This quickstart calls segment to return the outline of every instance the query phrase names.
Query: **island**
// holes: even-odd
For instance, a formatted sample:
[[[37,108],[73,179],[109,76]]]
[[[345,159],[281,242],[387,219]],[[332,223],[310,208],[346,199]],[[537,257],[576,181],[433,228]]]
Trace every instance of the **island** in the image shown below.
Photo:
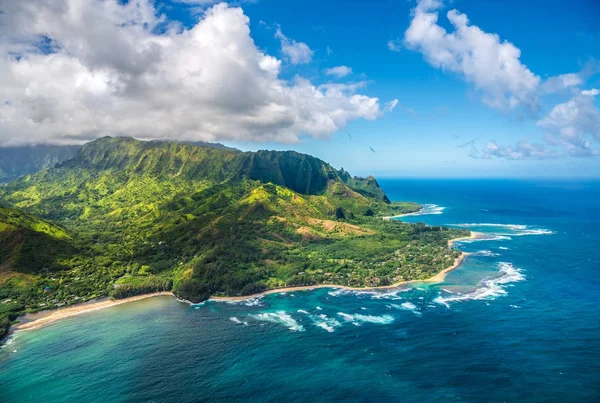
[[[358,289],[396,286],[408,281],[432,279],[457,265],[465,255],[451,247],[451,239],[471,236],[470,231],[381,219],[419,211],[421,205],[408,202],[391,202],[374,177],[353,177],[343,169],[337,170],[318,158],[290,151],[269,151],[247,152],[204,144],[191,144],[104,137],[85,144],[71,157],[51,167],[20,178],[0,187],[0,335],[4,336],[18,315],[78,304],[104,297],[123,299],[147,294],[171,292],[178,298],[193,302],[222,297],[240,297],[291,287],[337,286]]]

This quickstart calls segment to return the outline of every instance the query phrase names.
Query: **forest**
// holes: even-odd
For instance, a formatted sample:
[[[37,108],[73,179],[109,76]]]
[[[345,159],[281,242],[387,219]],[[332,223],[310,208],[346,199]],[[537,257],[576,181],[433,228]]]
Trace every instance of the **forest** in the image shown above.
[[[354,177],[316,158],[294,152],[261,151],[249,153],[231,149],[162,142],[144,142],[128,138],[103,138],[84,145],[72,159],[0,186],[0,333],[18,314],[68,305],[104,296],[120,298],[157,291],[172,291],[179,297],[198,303],[214,295],[238,296],[291,285],[329,284],[359,287],[389,285],[400,281],[429,278],[452,264],[459,252],[448,248],[448,239],[468,235],[468,231],[403,223],[397,220],[384,220],[380,217],[414,212],[422,207],[416,203],[391,203],[373,177]]]

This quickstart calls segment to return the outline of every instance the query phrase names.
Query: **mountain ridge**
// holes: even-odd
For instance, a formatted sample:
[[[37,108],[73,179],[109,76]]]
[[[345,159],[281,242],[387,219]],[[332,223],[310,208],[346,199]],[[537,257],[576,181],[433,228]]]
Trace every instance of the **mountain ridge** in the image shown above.
[[[213,295],[235,296],[295,285],[334,284],[357,287],[387,285],[401,281],[428,278],[451,265],[459,252],[448,249],[448,240],[466,232],[383,220],[375,216],[402,214],[418,210],[420,206],[414,203],[390,203],[374,177],[352,177],[343,169],[337,170],[318,158],[290,151],[247,152],[166,142],[145,142],[129,138],[102,138],[84,145],[73,158],[0,187],[0,202],[20,217],[21,226],[17,231],[28,231],[27,221],[64,230],[64,237],[49,237],[43,231],[28,235],[35,239],[43,237],[44,250],[61,252],[48,255],[35,248],[18,249],[20,244],[10,241],[4,253],[21,259],[6,259],[4,280],[0,281],[0,299],[16,300],[20,311],[33,311],[62,304],[66,305],[107,295],[119,298],[151,291],[172,291],[181,298],[199,303]],[[6,239],[16,239],[14,228],[3,232]],[[25,270],[17,262],[32,262]]]

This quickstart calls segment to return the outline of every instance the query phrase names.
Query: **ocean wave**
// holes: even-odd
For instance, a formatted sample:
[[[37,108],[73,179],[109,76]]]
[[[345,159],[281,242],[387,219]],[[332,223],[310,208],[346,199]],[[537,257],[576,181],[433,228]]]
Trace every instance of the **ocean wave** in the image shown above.
[[[402,216],[412,216],[433,215],[438,215],[443,214],[443,211],[447,208],[445,207],[434,204],[422,204],[422,209],[416,212],[407,214]]]
[[[319,327],[331,333],[335,331],[335,328],[341,327],[341,323],[334,318],[330,318],[324,314],[318,315],[311,315],[310,317],[314,324]]]
[[[387,305],[386,306],[391,309],[404,310],[410,311],[416,315],[421,317],[421,313],[418,309],[416,305],[410,302],[403,302],[405,303],[398,304],[394,304],[394,303]]]
[[[449,307],[450,303],[467,300],[490,300],[503,295],[507,294],[506,288],[509,284],[525,280],[525,276],[520,268],[515,268],[511,263],[501,262],[498,265],[501,275],[495,278],[482,280],[480,287],[473,292],[465,294],[457,293],[451,296],[445,297],[441,295],[435,298],[433,302]]]
[[[497,235],[515,236],[538,235],[550,235],[555,234],[555,232],[544,228],[519,224],[510,224],[488,223],[463,223],[459,224],[449,224],[450,226],[471,228],[472,229],[484,228],[493,229],[485,232]]]
[[[472,253],[472,256],[479,256],[490,257],[494,257],[501,256],[497,253],[495,253],[489,250],[482,250],[480,251],[479,251]]]
[[[328,296],[336,297],[346,295],[365,296],[369,296],[373,299],[389,299],[394,300],[403,299],[399,294],[413,289],[411,288],[395,288],[388,291],[384,291],[375,289],[368,290],[358,290],[338,289],[328,292]]]
[[[335,328],[341,327],[341,323],[335,319],[331,318],[324,314],[313,315],[306,311],[299,308],[298,312],[307,315],[316,326],[321,328],[332,334],[335,330]]]
[[[359,326],[364,323],[381,324],[389,324],[393,322],[395,318],[390,315],[383,315],[379,316],[356,314],[349,314],[341,312],[336,313],[341,317],[347,322],[351,323],[357,326]]]
[[[209,299],[209,301],[213,302],[217,302],[224,303],[232,305],[242,305],[252,307],[258,306],[262,306],[264,305],[262,301],[263,295],[255,297],[251,297],[247,299],[233,300],[227,300]]]
[[[468,244],[476,242],[491,241],[513,240],[510,236],[504,235],[499,235],[487,233],[486,232],[485,237],[477,238],[467,238],[455,241],[453,242],[456,244]]]
[[[305,331],[304,327],[295,320],[291,315],[284,311],[279,311],[275,312],[266,312],[257,314],[249,315],[252,317],[260,321],[264,321],[282,325],[293,331]]]
[[[248,326],[248,322],[242,321],[240,320],[236,317],[230,317],[230,320],[235,323],[238,324],[242,324],[246,326]]]
[[[13,344],[17,337],[15,334],[10,334],[12,335],[8,336],[4,343],[1,346],[0,344],[0,349],[3,349]]]

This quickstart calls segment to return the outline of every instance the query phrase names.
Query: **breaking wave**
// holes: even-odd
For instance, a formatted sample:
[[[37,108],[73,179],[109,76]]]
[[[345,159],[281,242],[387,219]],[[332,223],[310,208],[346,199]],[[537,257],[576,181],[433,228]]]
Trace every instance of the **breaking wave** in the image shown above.
[[[393,304],[385,305],[389,308],[393,308],[394,309],[411,311],[413,313],[418,316],[421,316],[421,312],[418,309],[416,305],[410,302],[403,302],[405,303],[397,304]]]
[[[458,293],[445,297],[441,295],[435,298],[433,302],[449,307],[451,303],[466,300],[491,300],[503,295],[507,294],[506,288],[509,284],[525,280],[525,275],[523,274],[521,269],[515,268],[511,263],[501,262],[498,264],[501,275],[498,277],[490,279],[486,279],[482,281],[479,288],[470,293],[464,294]]]
[[[304,327],[295,320],[291,315],[284,311],[278,311],[276,312],[268,312],[250,315],[252,317],[260,321],[264,321],[282,325],[293,331],[305,331]]]
[[[349,314],[341,312],[336,313],[347,322],[354,324],[354,325],[359,326],[364,323],[381,324],[389,324],[394,321],[394,317],[390,315],[383,315],[379,316],[356,314]]]
[[[407,214],[403,216],[412,216],[433,215],[438,215],[443,214],[443,211],[447,208],[445,207],[434,204],[422,204],[422,209],[416,212]]]
[[[248,322],[244,322],[240,320],[236,317],[230,317],[230,320],[235,323],[238,324],[244,324],[242,325],[248,326]]]
[[[316,326],[321,328],[332,334],[335,330],[335,328],[341,327],[341,323],[335,319],[331,318],[324,314],[313,315],[306,311],[299,308],[298,312],[307,315]]]
[[[472,253],[472,256],[477,256],[492,257],[496,257],[500,255],[497,253],[495,253],[489,250],[483,250],[476,252]]]
[[[247,299],[235,300],[225,300],[209,299],[209,301],[214,302],[223,302],[232,305],[242,305],[251,307],[258,306],[262,306],[264,305],[262,301],[263,296],[259,296],[257,297],[252,297]]]
[[[488,223],[463,223],[459,224],[448,224],[457,227],[466,227],[475,230],[482,228],[487,230],[483,232],[497,235],[512,236],[539,235],[550,235],[555,234],[555,232],[544,228],[531,226],[520,224],[510,224]]]

